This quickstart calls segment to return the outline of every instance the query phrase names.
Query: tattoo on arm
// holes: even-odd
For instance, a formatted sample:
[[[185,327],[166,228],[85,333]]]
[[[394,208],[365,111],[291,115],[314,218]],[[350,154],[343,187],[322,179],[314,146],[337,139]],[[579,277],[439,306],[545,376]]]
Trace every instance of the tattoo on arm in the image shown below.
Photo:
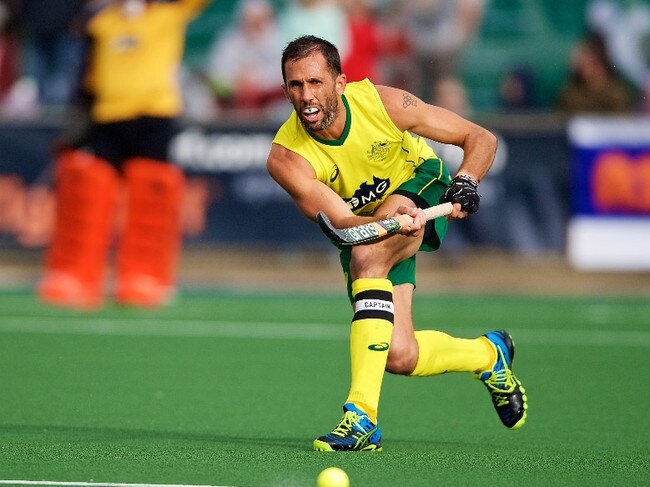
[[[411,106],[417,106],[417,99],[407,93],[403,93],[403,108],[405,109]]]

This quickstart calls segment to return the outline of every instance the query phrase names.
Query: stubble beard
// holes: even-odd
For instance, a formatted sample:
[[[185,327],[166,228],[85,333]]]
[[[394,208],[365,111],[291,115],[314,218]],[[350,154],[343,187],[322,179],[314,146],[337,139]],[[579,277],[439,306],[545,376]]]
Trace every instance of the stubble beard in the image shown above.
[[[338,99],[336,95],[327,98],[324,105],[322,105],[321,109],[323,116],[320,123],[316,125],[310,125],[300,117],[301,122],[306,130],[312,134],[323,130],[329,127],[335,120],[338,110]]]

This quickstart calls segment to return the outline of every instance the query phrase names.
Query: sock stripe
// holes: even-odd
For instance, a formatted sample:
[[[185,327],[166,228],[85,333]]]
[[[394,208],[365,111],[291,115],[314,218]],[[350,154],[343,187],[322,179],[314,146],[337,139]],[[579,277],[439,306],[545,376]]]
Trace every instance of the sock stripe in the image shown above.
[[[394,313],[390,312],[378,310],[362,310],[355,313],[354,316],[353,321],[357,322],[355,321],[366,319],[377,319],[384,320],[390,322],[390,324],[394,324]]]
[[[370,289],[368,290],[360,291],[354,295],[355,302],[356,301],[367,299],[377,300],[388,301],[392,302],[392,292],[388,291],[381,290],[375,289]]]

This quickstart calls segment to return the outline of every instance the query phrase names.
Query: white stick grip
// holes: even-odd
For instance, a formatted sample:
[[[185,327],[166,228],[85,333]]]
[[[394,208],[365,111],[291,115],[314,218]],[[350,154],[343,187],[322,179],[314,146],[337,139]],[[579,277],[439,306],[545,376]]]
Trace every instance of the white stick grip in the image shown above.
[[[447,202],[441,204],[423,209],[423,211],[426,221],[429,221],[439,217],[445,216],[449,214],[453,211],[453,206],[451,202]],[[406,214],[400,214],[391,218],[398,221],[401,228],[408,227],[413,224],[413,218]]]
[[[424,214],[427,221],[440,217],[448,215],[452,213],[453,209],[453,205],[451,202],[447,202],[438,205],[423,209]]]

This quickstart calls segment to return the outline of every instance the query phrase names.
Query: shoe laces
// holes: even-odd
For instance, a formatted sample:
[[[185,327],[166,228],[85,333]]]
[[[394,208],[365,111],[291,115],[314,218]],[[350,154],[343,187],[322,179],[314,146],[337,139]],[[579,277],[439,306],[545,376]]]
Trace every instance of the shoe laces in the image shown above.
[[[346,411],[340,423],[336,426],[332,432],[332,434],[343,438],[343,437],[347,436],[357,422],[360,417],[356,412],[352,411]]]
[[[491,376],[487,379],[484,382],[492,392],[492,393],[500,396],[496,405],[503,405],[508,403],[507,395],[513,392],[517,385],[512,372],[507,365],[504,354],[500,347],[496,347],[498,353],[503,363],[503,368],[497,371],[492,371]]]

